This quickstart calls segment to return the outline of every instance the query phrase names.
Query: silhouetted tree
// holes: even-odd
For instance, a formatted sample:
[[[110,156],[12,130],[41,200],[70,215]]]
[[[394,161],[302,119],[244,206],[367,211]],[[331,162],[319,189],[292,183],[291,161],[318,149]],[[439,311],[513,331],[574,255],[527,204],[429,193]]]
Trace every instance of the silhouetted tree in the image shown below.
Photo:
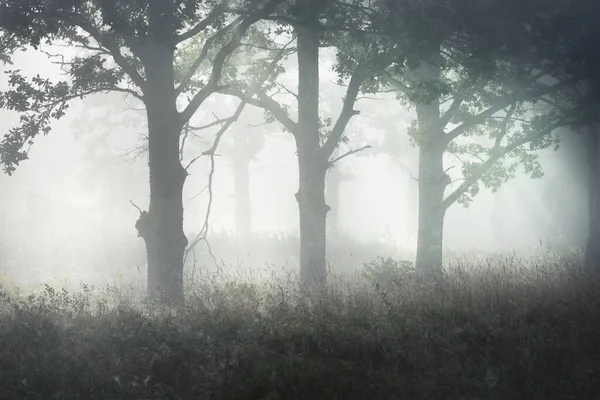
[[[558,107],[546,99],[549,94],[561,94],[571,83],[551,77],[545,69],[507,63],[488,49],[487,37],[476,29],[468,29],[473,21],[469,17],[477,14],[479,23],[494,17],[485,13],[487,3],[382,0],[379,4],[382,8],[380,23],[388,37],[402,39],[408,55],[388,70],[390,84],[399,90],[404,103],[414,107],[418,117],[411,130],[411,139],[419,148],[419,224],[416,268],[421,273],[440,278],[442,271],[442,251],[444,216],[448,208],[457,201],[467,206],[483,185],[496,191],[502,183],[515,176],[518,167],[523,167],[525,172],[535,178],[543,175],[535,151],[555,144],[554,130],[570,123],[568,116],[559,112]],[[461,175],[444,167],[444,157],[447,153],[454,156],[462,163]],[[504,27],[509,28],[508,20]]]
[[[70,60],[65,60],[63,66],[71,80],[54,83],[38,76],[27,80],[17,69],[9,74],[9,89],[0,95],[0,106],[19,112],[21,116],[20,125],[10,130],[0,144],[0,159],[9,175],[27,156],[27,149],[37,135],[49,133],[51,121],[62,117],[67,110],[69,101],[95,93],[117,91],[138,99],[145,106],[148,125],[148,148],[150,179],[150,204],[148,210],[142,212],[135,226],[146,245],[148,261],[148,290],[151,297],[169,303],[183,302],[183,254],[188,242],[183,230],[182,192],[187,173],[180,160],[180,140],[182,129],[207,98],[221,89],[222,72],[228,57],[238,46],[249,27],[259,19],[270,14],[284,0],[240,1],[240,10],[246,10],[243,16],[232,15],[227,9],[231,2],[183,0],[98,1],[86,0],[26,0],[19,2],[0,2],[0,43],[16,38],[38,49],[42,44],[65,43],[81,52]],[[175,79],[175,53],[179,45],[201,33],[208,36],[202,51],[181,79]],[[199,65],[211,62],[209,77],[185,106],[180,100],[180,95],[189,89],[191,78]],[[209,61],[206,55],[211,50],[215,56]]]

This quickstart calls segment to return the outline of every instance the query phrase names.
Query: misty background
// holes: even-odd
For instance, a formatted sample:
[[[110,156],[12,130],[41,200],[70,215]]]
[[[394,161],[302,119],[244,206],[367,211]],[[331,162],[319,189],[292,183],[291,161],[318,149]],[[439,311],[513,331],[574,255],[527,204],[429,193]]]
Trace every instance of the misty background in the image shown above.
[[[73,102],[65,118],[53,123],[51,135],[37,138],[26,160],[12,176],[0,175],[0,236],[4,243],[4,279],[49,280],[57,284],[77,284],[81,281],[102,282],[120,275],[144,285],[145,247],[134,226],[140,209],[148,208],[147,159],[143,151],[147,129],[142,108],[119,94],[93,96]],[[346,132],[348,149],[369,145],[368,149],[343,159],[328,173],[329,237],[328,260],[343,270],[357,268],[377,254],[413,260],[416,248],[417,174],[418,150],[410,144],[406,131],[416,115],[397,101],[393,93],[359,99],[356,107],[362,114],[352,119]],[[293,137],[277,123],[266,123],[263,111],[248,105],[239,120],[230,127],[216,153],[208,236],[214,259],[203,241],[197,245],[195,257],[189,256],[186,262],[206,268],[272,265],[285,265],[297,270],[298,206],[294,196],[299,185]],[[483,257],[507,252],[572,251],[583,246],[587,233],[587,204],[585,142],[582,134],[561,132],[561,150],[550,149],[539,152],[545,177],[534,180],[520,173],[494,193],[483,187],[468,208],[457,205],[448,209],[444,227],[445,260],[465,256]],[[210,169],[208,157],[196,160],[184,187],[185,231],[191,241],[205,223],[208,203],[207,180]],[[335,60],[332,51],[322,50],[323,114],[338,114],[344,92],[331,68]],[[19,69],[31,76],[38,74],[54,79],[66,79],[50,57],[36,51],[16,54],[13,65],[2,70]],[[193,117],[191,125],[201,126],[234,113],[237,100],[217,94]],[[216,128],[191,133],[185,148],[185,157],[190,161],[211,146]],[[251,235],[236,223],[236,169],[247,178],[249,203],[237,212],[251,227]],[[0,110],[0,120],[4,129],[17,125],[18,114]],[[294,60],[289,59],[285,76],[295,80]],[[446,154],[445,167],[459,166],[460,160]],[[335,196],[333,179],[338,179],[339,193]],[[361,254],[361,249],[371,247],[373,253]]]

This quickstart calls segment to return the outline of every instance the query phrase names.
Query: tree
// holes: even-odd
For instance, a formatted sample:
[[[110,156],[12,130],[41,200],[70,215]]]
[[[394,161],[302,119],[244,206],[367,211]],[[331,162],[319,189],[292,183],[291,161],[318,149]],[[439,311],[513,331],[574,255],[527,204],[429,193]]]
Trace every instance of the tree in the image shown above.
[[[520,165],[533,178],[543,176],[535,151],[557,143],[551,132],[569,124],[569,120],[546,96],[560,94],[571,82],[552,80],[545,69],[507,64],[487,50],[487,39],[475,30],[468,31],[465,27],[469,21],[465,16],[476,14],[487,21],[491,16],[483,13],[484,7],[477,5],[432,2],[387,0],[380,2],[384,17],[380,22],[389,36],[403,41],[409,56],[399,61],[389,72],[389,83],[400,91],[404,102],[415,107],[417,118],[411,130],[412,141],[419,147],[419,223],[416,268],[422,274],[439,278],[442,273],[442,251],[444,216],[447,209],[457,201],[467,206],[482,184],[494,191],[503,183],[514,176]],[[444,158],[447,153],[455,157],[463,164],[461,174],[452,177],[450,169],[444,167]]]
[[[16,38],[38,50],[42,44],[66,43],[81,54],[61,63],[71,80],[54,83],[37,75],[30,81],[15,70],[9,73],[9,89],[0,96],[0,106],[21,113],[21,124],[6,135],[0,145],[0,159],[9,175],[27,156],[27,148],[38,134],[49,133],[51,120],[63,117],[70,101],[95,93],[120,92],[138,99],[145,106],[148,125],[148,147],[150,182],[150,204],[147,211],[141,211],[136,227],[146,245],[148,261],[148,292],[152,298],[168,303],[183,302],[183,254],[188,242],[183,230],[183,214],[182,193],[187,173],[180,160],[180,141],[182,129],[206,99],[223,88],[220,83],[224,66],[229,56],[239,45],[245,33],[253,23],[275,10],[282,0],[243,1],[244,15],[235,17],[227,9],[229,2],[208,1],[204,4],[191,0],[94,1],[90,0],[27,0],[20,2],[0,1],[1,42]],[[175,54],[178,46],[200,33],[208,35],[202,51],[182,79],[175,79]],[[191,78],[199,65],[211,62],[210,77],[185,106],[179,97],[189,89]],[[214,59],[208,60],[206,56],[210,49],[214,51]]]
[[[288,115],[287,107],[273,98],[279,88],[268,92],[263,90],[255,96],[248,95],[243,88],[226,89],[222,92],[237,96],[249,104],[265,110],[291,133],[296,143],[299,171],[299,187],[296,197],[299,206],[300,228],[300,279],[307,284],[324,284],[326,280],[326,218],[329,208],[325,199],[325,180],[328,169],[348,154],[331,159],[351,118],[359,112],[353,109],[358,93],[377,75],[378,67],[379,48],[373,39],[362,32],[366,31],[369,24],[369,11],[361,6],[361,1],[323,1],[319,0],[299,1],[294,2],[286,12],[272,17],[283,30],[290,28],[295,39],[298,71],[297,93],[285,88],[286,93],[292,93],[297,105],[297,122]],[[323,47],[334,47],[339,50],[337,69],[341,76],[350,78],[340,114],[330,130],[326,121],[321,118],[319,107],[320,82],[319,51]],[[359,32],[358,38],[354,32]]]
[[[589,235],[586,250],[586,265],[591,270],[598,270],[600,265],[600,164],[598,132],[600,101],[600,54],[597,49],[600,38],[600,10],[595,2],[580,0],[566,2],[555,0],[536,0],[524,2],[516,0],[497,2],[490,0],[481,1],[475,6],[461,0],[447,0],[448,7],[457,11],[455,17],[456,24],[467,34],[473,34],[482,39],[478,57],[500,59],[514,66],[534,68],[569,86],[568,96],[558,96],[559,110],[571,121],[569,128],[583,133],[588,137],[589,187]],[[555,95],[546,100],[557,100]]]

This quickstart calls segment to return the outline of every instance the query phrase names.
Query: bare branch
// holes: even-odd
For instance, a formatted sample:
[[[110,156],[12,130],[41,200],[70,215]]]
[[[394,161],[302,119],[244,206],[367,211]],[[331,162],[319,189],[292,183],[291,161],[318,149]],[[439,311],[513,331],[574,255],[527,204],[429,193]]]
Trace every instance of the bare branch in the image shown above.
[[[220,125],[227,122],[231,120],[235,116],[230,116],[232,117],[222,118],[218,118],[214,121],[205,125],[197,126],[188,125],[190,130],[196,132],[208,129],[215,126]]]
[[[134,201],[130,201],[130,202],[139,212],[141,216],[143,212],[141,208],[134,203],[132,202]]]
[[[184,133],[181,141],[179,153],[179,159],[180,163],[183,160],[185,145],[190,132],[189,122],[184,126],[183,131]]]
[[[207,191],[208,189],[209,198],[203,226],[199,232],[185,251],[184,259],[186,258],[190,251],[196,247],[199,242],[206,241],[209,228],[209,222],[213,200],[213,193],[212,186],[215,169],[215,152],[223,135],[228,129],[230,125],[238,119],[246,104],[243,100],[238,107],[235,113],[231,118],[219,131],[216,136],[213,144],[210,149],[204,152],[199,156],[190,161],[186,168],[186,170],[197,160],[201,157],[208,155],[210,159],[210,170],[208,178]]]
[[[227,118],[225,123],[217,133],[215,139],[211,148],[205,151],[198,156],[191,160],[185,168],[187,171],[200,157],[207,156],[214,157],[219,144],[222,137],[231,125],[238,119],[241,114],[247,103],[242,101],[237,108],[235,112],[231,117]]]
[[[284,85],[278,82],[274,82],[277,87],[281,89],[285,92],[291,95],[297,100],[298,100],[298,96],[295,92],[288,88]]]
[[[371,144],[363,146],[363,147],[349,151],[342,155],[329,162],[329,168],[334,167],[335,163],[350,155],[372,148]]]

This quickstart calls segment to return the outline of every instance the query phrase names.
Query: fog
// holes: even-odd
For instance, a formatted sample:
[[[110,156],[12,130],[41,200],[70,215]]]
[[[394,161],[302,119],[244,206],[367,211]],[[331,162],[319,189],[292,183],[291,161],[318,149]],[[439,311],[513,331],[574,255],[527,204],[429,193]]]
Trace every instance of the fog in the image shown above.
[[[74,101],[64,118],[53,124],[50,135],[37,138],[26,159],[12,176],[0,175],[0,229],[6,241],[7,270],[24,280],[51,280],[56,283],[85,280],[109,281],[120,274],[144,282],[145,247],[134,226],[140,209],[149,207],[147,159],[140,149],[145,139],[145,116],[139,105],[121,94],[107,94]],[[270,263],[297,266],[298,209],[294,195],[298,188],[297,162],[293,138],[276,123],[264,124],[262,111],[249,106],[225,135],[215,157],[208,240],[218,261],[235,268],[247,254],[244,265]],[[446,258],[468,255],[487,255],[510,252],[534,252],[543,248],[567,251],[581,247],[586,236],[587,202],[583,137],[575,133],[563,131],[560,151],[549,149],[539,153],[545,176],[535,181],[520,172],[495,193],[483,187],[468,209],[456,203],[448,210],[444,228]],[[355,108],[362,112],[350,122],[344,151],[369,145],[373,147],[343,159],[334,167],[344,175],[339,187],[339,204],[328,214],[337,213],[337,227],[331,236],[353,241],[411,260],[416,250],[416,173],[417,149],[410,146],[406,132],[415,115],[400,104],[392,94],[360,99]],[[207,186],[210,167],[209,157],[201,157],[191,165],[185,189],[185,230],[191,242],[204,225],[209,199]],[[236,236],[236,188],[233,157],[237,140],[244,140],[240,148],[255,149],[255,154],[237,154],[248,159],[251,231],[256,240],[266,240],[260,250],[241,240],[225,240]],[[16,55],[14,65],[4,67],[55,79],[65,79],[44,54],[32,51]],[[344,88],[337,85],[331,62],[322,64],[323,118],[334,117],[340,111]],[[191,125],[200,126],[231,115],[239,102],[224,96],[216,96],[194,116]],[[212,145],[216,129],[191,134],[184,149],[184,166]],[[357,248],[336,246],[328,251],[331,263],[354,263],[358,266],[372,255],[359,256]],[[4,132],[19,122],[17,114],[2,110],[0,118]],[[211,269],[215,260],[208,256],[205,242],[197,246],[198,262]],[[294,60],[290,58],[285,77],[292,88],[295,80]],[[448,155],[444,167],[460,170],[459,161]],[[322,57],[334,60],[326,51]]]

